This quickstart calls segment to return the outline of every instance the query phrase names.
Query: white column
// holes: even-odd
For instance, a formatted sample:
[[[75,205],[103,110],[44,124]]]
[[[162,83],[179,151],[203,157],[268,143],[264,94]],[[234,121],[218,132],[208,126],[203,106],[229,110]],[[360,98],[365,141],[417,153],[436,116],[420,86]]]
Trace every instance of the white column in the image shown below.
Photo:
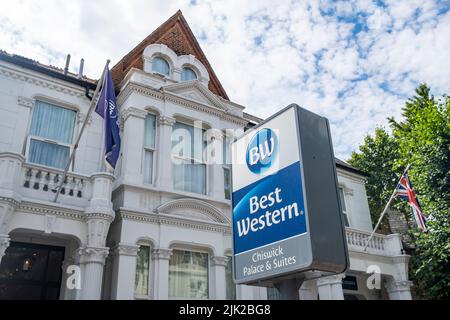
[[[124,110],[122,115],[124,126],[123,137],[122,148],[123,146],[122,159],[121,177],[123,177],[123,182],[133,184],[138,184],[143,181],[142,170],[142,159],[144,143],[144,134],[146,111],[131,107]]]
[[[344,300],[344,297],[342,285],[342,279],[346,276],[343,274],[337,274],[339,275],[334,275],[320,278],[316,280],[319,296],[320,300]]]
[[[159,116],[157,120],[159,139],[157,154],[158,161],[157,162],[157,169],[155,173],[155,185],[161,189],[166,190],[172,190],[173,188],[172,170],[171,151],[172,142],[171,141],[172,131],[172,127],[176,120],[172,118],[165,116]]]
[[[118,300],[133,300],[134,298],[135,281],[136,271],[136,259],[139,247],[140,246],[129,244],[122,244],[122,243],[113,248],[114,263],[113,266],[113,279],[111,287],[111,299]]]
[[[16,111],[17,109],[17,114],[14,133],[14,137],[11,142],[11,149],[16,152],[21,153],[23,149],[23,145],[26,138],[27,130],[22,130],[27,127],[30,121],[30,117],[35,103],[35,99],[27,98],[29,97],[19,96],[17,99],[17,104]]]
[[[208,164],[207,168],[208,172],[208,194],[216,199],[225,200],[224,185],[223,158],[223,131],[216,129],[209,129],[207,132],[207,138],[209,142],[207,152],[208,159]]]
[[[2,260],[2,259],[6,252],[6,250],[9,246],[10,242],[10,239],[8,235],[0,235],[0,265]]]
[[[398,280],[392,279],[387,282],[386,287],[389,297],[390,300],[412,300],[411,292],[410,289],[413,283],[411,281],[405,280]]]
[[[91,176],[93,186],[92,195],[88,206],[85,210],[85,214],[87,233],[86,244],[77,251],[82,271],[82,286],[80,295],[80,299],[87,300],[97,300],[101,299],[102,284],[105,261],[110,248],[105,247],[109,227],[115,216],[111,202],[112,184],[114,176],[108,173],[96,173]]]
[[[154,249],[152,253],[152,257],[154,261],[155,268],[154,275],[154,282],[153,286],[154,290],[154,299],[159,300],[167,300],[169,297],[169,261],[172,254],[172,250],[163,248]]]
[[[24,180],[22,176],[22,165],[25,160],[22,155],[14,153],[5,152],[0,154],[0,230],[0,264],[9,244],[10,239],[8,234],[9,232],[9,226],[15,210],[21,200],[19,189],[21,188],[20,183]]]
[[[81,283],[82,283],[80,299],[83,300],[100,300],[101,298],[102,283],[103,277],[103,272],[105,261],[106,256],[108,255],[109,249],[105,247],[101,248],[97,247],[89,247],[88,246],[78,249],[78,253],[80,260],[80,264],[82,267],[82,271],[81,275],[82,279]]]
[[[182,69],[178,67],[174,67],[173,69],[172,67],[172,74],[173,80],[177,81],[181,81],[181,77]]]
[[[318,294],[317,289],[315,286],[315,281],[313,280],[307,280],[309,281],[304,281],[299,291],[299,299],[302,300],[317,300],[317,296]]]
[[[19,190],[21,187],[21,183],[23,183],[24,177],[22,174],[22,166],[26,159],[20,154],[7,152],[2,152],[4,153],[0,153],[0,198],[6,198],[15,200],[16,202],[20,202],[21,199]]]
[[[0,264],[3,257],[6,253],[6,250],[9,246],[10,242],[10,238],[8,232],[9,225],[16,207],[17,207],[18,203],[12,199],[7,198],[4,200],[0,200]]]
[[[213,269],[213,273],[212,274],[213,278],[211,282],[212,283],[212,287],[210,291],[210,298],[217,300],[226,300],[226,266],[229,258],[224,256],[212,256],[211,259],[211,265]]]
[[[12,199],[6,199],[4,200],[0,200],[0,264],[3,257],[6,253],[6,250],[9,246],[10,242],[10,238],[8,233],[9,225],[14,213],[15,209],[19,203]]]

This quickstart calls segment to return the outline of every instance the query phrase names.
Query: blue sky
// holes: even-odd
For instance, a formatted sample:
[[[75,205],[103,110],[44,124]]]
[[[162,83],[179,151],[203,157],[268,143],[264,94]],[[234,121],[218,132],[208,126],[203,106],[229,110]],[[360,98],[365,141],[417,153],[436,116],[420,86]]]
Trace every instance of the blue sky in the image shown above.
[[[85,70],[88,76],[97,78],[106,59],[111,59],[113,64],[176,11],[181,9],[231,100],[247,107],[246,111],[261,117],[267,117],[293,101],[330,119],[336,155],[346,160],[368,133],[373,133],[376,125],[386,125],[388,116],[400,117],[403,102],[420,82],[428,83],[436,95],[450,92],[450,1],[417,0],[291,1],[255,0],[251,1],[215,0],[168,1],[132,0],[65,1],[51,0],[43,1],[15,0],[1,2],[3,9],[0,13],[0,49],[62,67],[67,53],[72,54],[72,70],[76,72],[78,61],[83,57],[86,61]]]

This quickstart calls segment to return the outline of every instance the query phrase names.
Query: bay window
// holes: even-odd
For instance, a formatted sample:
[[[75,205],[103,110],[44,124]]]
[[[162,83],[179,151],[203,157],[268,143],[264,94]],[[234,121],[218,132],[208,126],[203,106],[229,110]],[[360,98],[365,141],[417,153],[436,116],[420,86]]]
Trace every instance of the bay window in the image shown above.
[[[144,183],[149,184],[153,184],[153,173],[156,145],[156,116],[153,114],[148,114],[145,119],[145,126],[144,149],[144,164],[143,168],[144,174]]]
[[[72,147],[72,142],[75,124],[75,119],[76,113],[75,111],[38,100],[34,105],[32,119],[28,141],[28,158],[29,162],[62,169],[66,167]]]
[[[209,282],[208,267],[209,255],[206,253],[181,250],[173,250],[169,263],[169,298],[194,299],[207,299],[209,296]]]
[[[173,185],[175,190],[185,191],[202,194],[206,194],[206,165],[204,157],[204,151],[206,147],[205,133],[204,129],[185,124],[180,122],[176,122],[173,127],[172,142]]]

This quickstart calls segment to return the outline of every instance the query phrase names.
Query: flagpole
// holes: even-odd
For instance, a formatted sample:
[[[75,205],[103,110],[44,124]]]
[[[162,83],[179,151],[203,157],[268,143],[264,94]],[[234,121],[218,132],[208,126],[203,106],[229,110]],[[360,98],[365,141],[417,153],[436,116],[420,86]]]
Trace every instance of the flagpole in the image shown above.
[[[398,182],[389,200],[381,214],[379,219],[374,229],[367,240],[363,251],[366,251],[367,247],[369,243],[379,226],[383,218],[395,196],[397,192]],[[410,166],[409,164],[408,164],[401,177],[409,170]]]
[[[65,180],[69,169],[72,162],[74,158],[75,152],[78,147],[81,137],[84,131],[88,121],[95,107],[98,94],[103,84],[108,66],[109,66],[110,60],[108,59],[103,70],[101,77],[97,84],[96,89],[92,98],[89,109],[85,119],[79,132],[72,151],[63,173],[62,178],[57,187],[57,192],[53,201],[55,204],[61,192],[62,186]]]

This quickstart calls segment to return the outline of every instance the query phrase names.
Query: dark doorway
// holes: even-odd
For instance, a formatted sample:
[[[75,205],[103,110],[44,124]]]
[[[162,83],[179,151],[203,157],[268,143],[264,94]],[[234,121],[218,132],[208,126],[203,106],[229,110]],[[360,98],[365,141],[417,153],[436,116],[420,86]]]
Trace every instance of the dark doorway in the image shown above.
[[[11,242],[0,265],[0,300],[10,299],[23,300],[57,300],[59,297],[61,283],[62,269],[62,264],[64,257],[64,247],[59,247],[16,242]]]

